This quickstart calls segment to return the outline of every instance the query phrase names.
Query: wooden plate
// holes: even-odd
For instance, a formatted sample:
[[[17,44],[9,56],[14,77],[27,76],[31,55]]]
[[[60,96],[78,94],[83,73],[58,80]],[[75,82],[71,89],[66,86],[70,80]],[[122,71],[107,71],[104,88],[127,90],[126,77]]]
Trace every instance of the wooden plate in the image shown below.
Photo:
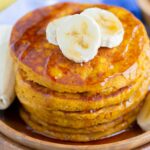
[[[130,129],[112,137],[97,141],[85,143],[79,143],[63,142],[58,140],[54,140],[36,133],[33,131],[27,126],[25,124],[20,118],[18,113],[17,108],[19,104],[16,101],[8,110],[4,111],[0,111],[0,132],[19,143],[29,147],[38,149],[47,150],[51,150],[49,149],[56,150],[103,150],[107,149],[111,150],[116,149],[120,150],[125,149],[130,149],[138,147],[147,143],[150,142],[150,131],[148,132],[142,132],[139,127],[135,125],[131,128]]]

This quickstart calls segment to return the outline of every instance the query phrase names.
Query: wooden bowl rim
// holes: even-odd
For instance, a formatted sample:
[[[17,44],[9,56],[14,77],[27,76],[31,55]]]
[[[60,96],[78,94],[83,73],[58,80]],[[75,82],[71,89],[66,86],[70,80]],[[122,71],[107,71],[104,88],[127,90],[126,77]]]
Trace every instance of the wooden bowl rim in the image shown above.
[[[85,150],[85,149],[92,150],[108,149],[112,148],[111,149],[115,148],[116,149],[124,149],[128,148],[129,149],[138,147],[147,143],[150,142],[150,131],[148,131],[137,136],[124,140],[112,143],[107,144],[95,145],[88,145],[90,144],[84,145],[76,145],[56,143],[47,141],[43,141],[29,136],[25,134],[18,131],[4,123],[1,119],[0,122],[0,132],[11,139],[21,144],[29,147],[34,148],[40,149],[42,147],[43,150],[45,149],[46,150],[50,148],[56,149],[59,150],[78,150],[76,149]]]

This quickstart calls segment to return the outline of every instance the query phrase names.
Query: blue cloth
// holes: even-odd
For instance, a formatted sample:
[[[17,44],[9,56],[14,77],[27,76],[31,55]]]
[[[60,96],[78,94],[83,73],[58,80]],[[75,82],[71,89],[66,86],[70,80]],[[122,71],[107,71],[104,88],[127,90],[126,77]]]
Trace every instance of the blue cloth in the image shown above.
[[[62,2],[63,1],[71,1],[76,2],[91,3],[102,3],[112,5],[120,6],[125,8],[132,12],[134,15],[140,19],[142,19],[141,11],[140,10],[137,3],[137,0],[58,0]]]
[[[138,8],[137,0],[100,0],[100,2],[107,4],[119,6],[123,7],[127,9],[133,13],[134,15],[140,19],[142,19],[142,17],[141,12],[139,6]]]

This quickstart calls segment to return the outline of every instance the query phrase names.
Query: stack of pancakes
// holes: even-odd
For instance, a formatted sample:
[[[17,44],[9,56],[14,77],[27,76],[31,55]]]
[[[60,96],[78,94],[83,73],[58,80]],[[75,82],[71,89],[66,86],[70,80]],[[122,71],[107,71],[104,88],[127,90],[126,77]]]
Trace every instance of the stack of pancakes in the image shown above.
[[[148,90],[148,86],[150,82],[150,52],[149,41],[144,27],[140,21],[136,19],[133,15],[124,9],[118,7],[103,5],[68,3],[62,3],[33,11],[25,16],[17,22],[13,29],[10,44],[12,55],[16,65],[16,92],[19,100],[22,105],[20,109],[20,115],[25,122],[36,131],[46,135],[52,138],[70,141],[76,141],[85,142],[100,139],[127,128],[134,122]],[[118,47],[112,48],[100,48],[96,57],[92,60],[86,63],[79,64],[69,60],[63,56],[59,47],[51,44],[46,40],[46,35],[45,31],[47,24],[55,19],[72,14],[81,13],[85,8],[96,7],[108,10],[115,14],[119,18],[123,25],[125,32],[124,38],[122,42]]]

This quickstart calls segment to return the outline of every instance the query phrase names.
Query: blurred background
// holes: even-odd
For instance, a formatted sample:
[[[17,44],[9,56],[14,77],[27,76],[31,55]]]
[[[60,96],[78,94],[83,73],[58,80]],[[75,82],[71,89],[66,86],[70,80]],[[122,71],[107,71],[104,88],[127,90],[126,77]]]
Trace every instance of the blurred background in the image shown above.
[[[150,0],[0,0],[0,24],[12,24],[12,25],[22,16],[29,11],[30,11],[39,7],[41,7],[54,4],[54,3],[66,1],[76,2],[85,3],[103,3],[111,5],[115,5],[123,7],[129,10],[130,11],[143,22],[146,27],[149,34],[150,36]]]

